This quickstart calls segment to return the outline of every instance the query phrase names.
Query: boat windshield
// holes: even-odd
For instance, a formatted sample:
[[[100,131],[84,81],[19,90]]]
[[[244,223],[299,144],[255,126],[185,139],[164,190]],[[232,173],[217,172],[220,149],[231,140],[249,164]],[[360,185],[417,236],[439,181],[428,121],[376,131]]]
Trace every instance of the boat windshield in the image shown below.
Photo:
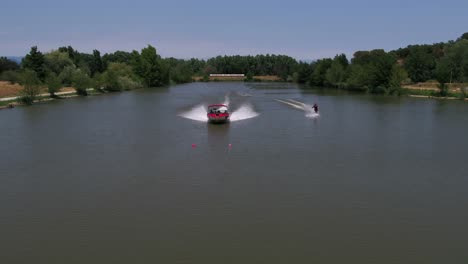
[[[218,108],[218,111],[221,113],[227,113],[228,109],[227,111],[227,107],[222,107]]]
[[[211,113],[228,113],[228,110],[226,106],[217,106],[215,107],[209,107],[208,112]]]

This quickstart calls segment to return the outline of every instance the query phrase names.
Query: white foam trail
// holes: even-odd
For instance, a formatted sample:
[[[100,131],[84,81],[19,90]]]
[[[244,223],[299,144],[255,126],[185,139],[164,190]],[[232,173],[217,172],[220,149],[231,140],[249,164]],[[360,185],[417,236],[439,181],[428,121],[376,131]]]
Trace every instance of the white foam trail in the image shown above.
[[[230,117],[230,121],[238,121],[253,118],[259,115],[259,113],[255,112],[251,105],[247,104],[244,104],[236,110],[232,112]],[[179,114],[179,116],[189,119],[197,121],[206,122],[208,121],[207,114],[207,107],[203,105],[199,105],[194,107],[190,110]]]
[[[179,114],[179,116],[193,120],[199,121],[206,122],[208,121],[207,114],[207,108],[203,105],[199,105],[192,108],[192,109],[186,112]]]
[[[303,106],[295,104],[295,103],[288,102],[283,100],[278,99],[274,99],[277,101],[288,105],[301,110],[304,110]]]
[[[321,115],[319,113],[315,113],[315,112],[312,106],[308,104],[303,103],[292,99],[287,99],[288,101],[277,99],[275,100],[282,103],[283,103],[298,109],[302,110],[306,113],[306,117],[311,118],[317,118]]]
[[[247,104],[244,104],[238,109],[232,112],[230,118],[231,121],[236,121],[248,119],[253,118],[259,115],[259,113],[255,112],[251,105]]]
[[[307,107],[308,105],[298,101],[291,99],[286,99],[289,101],[300,105],[304,107]]]

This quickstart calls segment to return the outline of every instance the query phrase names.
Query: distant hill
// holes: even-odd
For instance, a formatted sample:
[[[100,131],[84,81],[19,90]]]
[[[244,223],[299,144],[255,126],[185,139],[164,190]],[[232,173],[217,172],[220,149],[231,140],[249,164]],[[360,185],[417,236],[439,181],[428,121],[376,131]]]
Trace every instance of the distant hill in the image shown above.
[[[18,63],[19,65],[24,57],[22,56],[4,56],[7,57],[9,59],[14,61]]]

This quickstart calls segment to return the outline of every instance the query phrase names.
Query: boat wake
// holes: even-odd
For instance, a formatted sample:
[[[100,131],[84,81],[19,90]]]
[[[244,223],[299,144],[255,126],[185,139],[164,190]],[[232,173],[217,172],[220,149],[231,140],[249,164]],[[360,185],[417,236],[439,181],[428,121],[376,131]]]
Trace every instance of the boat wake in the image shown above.
[[[207,108],[206,106],[201,104],[202,105],[198,105],[189,110],[185,112],[180,113],[179,116],[189,119],[197,121],[206,122],[208,121],[207,112]]]
[[[303,103],[292,99],[284,99],[286,100],[278,99],[274,99],[279,102],[287,105],[297,109],[305,112],[305,116],[309,118],[317,118],[321,115],[319,113],[315,113],[312,106],[308,104]]]
[[[259,113],[255,111],[251,105],[247,103],[245,103],[235,110],[231,112],[230,118],[230,122],[243,120],[253,118],[259,115]],[[200,104],[187,111],[180,113],[179,116],[189,119],[202,122],[208,122],[207,113],[207,105]],[[225,103],[229,103],[229,98],[226,97]]]
[[[230,121],[238,121],[253,118],[259,115],[259,113],[255,111],[251,105],[249,104],[243,104],[236,110],[231,113]]]

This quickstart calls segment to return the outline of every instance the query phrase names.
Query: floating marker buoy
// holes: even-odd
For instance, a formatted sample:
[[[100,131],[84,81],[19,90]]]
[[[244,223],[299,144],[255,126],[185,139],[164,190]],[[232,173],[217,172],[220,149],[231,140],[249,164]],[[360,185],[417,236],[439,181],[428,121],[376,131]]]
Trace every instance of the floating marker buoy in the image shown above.
[[[195,148],[196,146],[196,144],[192,144],[192,148]]]

